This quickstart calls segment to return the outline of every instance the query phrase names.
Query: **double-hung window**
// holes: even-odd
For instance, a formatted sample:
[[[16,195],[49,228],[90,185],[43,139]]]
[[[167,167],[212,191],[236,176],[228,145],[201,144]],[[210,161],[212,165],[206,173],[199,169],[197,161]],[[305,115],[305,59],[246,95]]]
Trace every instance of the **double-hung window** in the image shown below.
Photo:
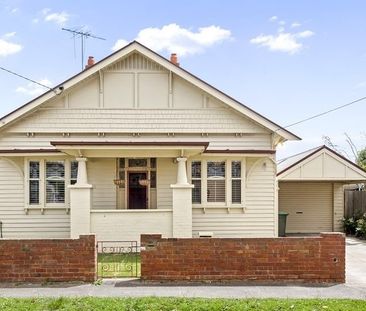
[[[38,205],[40,202],[40,162],[38,161],[30,161],[29,164],[29,177],[29,196],[28,201],[30,205]]]
[[[195,204],[201,204],[201,162],[199,161],[193,161],[191,165],[191,171],[192,183],[194,186],[194,188],[192,190],[192,203]]]
[[[212,203],[216,206],[235,204],[242,204],[242,198],[243,194],[242,189],[243,180],[242,175],[243,173],[242,160],[223,160],[213,161],[204,160],[200,161],[191,161],[191,183],[195,186],[192,190],[192,204]]]
[[[45,172],[46,170],[46,203],[65,203],[65,168],[64,161],[46,161],[45,165],[46,167]]]
[[[207,202],[220,202],[224,203],[226,200],[226,188],[225,184],[226,176],[226,165],[225,161],[208,161],[207,164]]]
[[[70,184],[72,185],[76,184],[77,180],[78,164],[78,162],[76,161],[71,161],[70,164]]]
[[[232,203],[235,204],[240,204],[242,199],[241,196],[241,191],[242,193],[241,186],[241,161],[232,161],[231,164],[231,193]]]
[[[62,160],[52,160],[40,159],[34,160],[32,159],[27,162],[27,178],[28,188],[27,201],[29,205],[34,206],[44,207],[47,205],[51,206],[56,204],[57,206],[64,205],[69,199],[65,192],[67,184],[75,184],[77,180],[77,174],[78,164],[76,161]]]

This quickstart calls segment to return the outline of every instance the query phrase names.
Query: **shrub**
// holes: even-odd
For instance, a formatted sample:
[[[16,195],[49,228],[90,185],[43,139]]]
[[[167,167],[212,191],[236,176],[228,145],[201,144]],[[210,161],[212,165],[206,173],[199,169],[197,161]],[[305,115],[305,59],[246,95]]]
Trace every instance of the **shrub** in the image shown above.
[[[356,232],[356,236],[363,238],[366,238],[366,215],[364,214],[361,218],[356,221],[357,223]]]
[[[343,229],[346,234],[356,235],[357,224],[357,220],[352,217],[350,218],[342,218]]]

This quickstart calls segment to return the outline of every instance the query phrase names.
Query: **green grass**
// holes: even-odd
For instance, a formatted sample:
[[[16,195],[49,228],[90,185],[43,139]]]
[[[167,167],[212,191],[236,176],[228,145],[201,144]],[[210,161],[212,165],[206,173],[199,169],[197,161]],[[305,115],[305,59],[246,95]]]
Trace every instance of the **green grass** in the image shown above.
[[[98,254],[98,278],[110,278],[133,277],[139,277],[141,269],[140,256],[138,253],[128,253],[124,254]]]
[[[257,299],[199,299],[177,298],[125,298],[121,299],[113,298],[62,298],[54,299],[42,298],[26,299],[0,298],[0,311],[6,311],[10,310],[25,311],[69,310],[96,311],[100,310],[141,311],[196,311],[206,310],[213,311],[241,311],[250,310],[254,311],[269,310],[283,311],[286,310],[301,310],[322,311],[326,310],[337,311],[343,310],[352,311],[361,311],[366,310],[366,302],[355,300],[341,300],[331,299],[327,300],[313,299],[267,299],[263,300]]]

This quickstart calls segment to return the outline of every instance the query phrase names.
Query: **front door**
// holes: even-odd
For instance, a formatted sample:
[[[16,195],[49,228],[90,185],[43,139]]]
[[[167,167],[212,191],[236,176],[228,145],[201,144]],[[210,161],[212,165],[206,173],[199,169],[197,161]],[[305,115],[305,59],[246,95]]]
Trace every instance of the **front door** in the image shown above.
[[[140,181],[146,181],[147,179],[147,173],[145,172],[129,172],[128,177],[128,208],[131,209],[147,209],[147,184]]]

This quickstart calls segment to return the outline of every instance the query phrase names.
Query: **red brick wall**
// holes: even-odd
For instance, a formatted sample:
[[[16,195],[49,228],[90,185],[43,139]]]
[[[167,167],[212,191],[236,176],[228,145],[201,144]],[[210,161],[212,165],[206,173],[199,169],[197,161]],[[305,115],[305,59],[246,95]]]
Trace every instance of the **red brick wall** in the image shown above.
[[[57,281],[82,281],[91,282],[96,280],[96,262],[97,258],[96,251],[96,241],[94,235],[80,236],[79,239],[51,239],[33,240],[0,240],[0,282],[34,282]]]
[[[141,245],[146,249],[141,251],[141,276],[143,280],[196,281],[238,281],[277,282],[326,283],[345,283],[345,236],[340,233],[323,233],[318,237],[255,238],[238,238],[232,239],[206,238],[184,239],[163,239],[158,235],[141,235]]]

